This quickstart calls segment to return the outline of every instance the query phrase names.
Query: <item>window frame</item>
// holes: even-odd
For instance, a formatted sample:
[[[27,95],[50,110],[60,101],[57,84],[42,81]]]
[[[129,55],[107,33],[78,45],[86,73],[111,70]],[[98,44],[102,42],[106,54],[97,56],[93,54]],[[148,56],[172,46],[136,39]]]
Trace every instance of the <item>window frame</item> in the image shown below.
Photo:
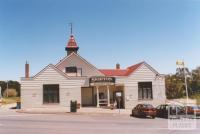
[[[138,82],[138,100],[153,100],[153,89],[152,82]]]
[[[76,66],[67,66],[69,67],[65,67],[65,73],[76,73],[77,75],[78,69]],[[75,70],[76,71],[73,70],[74,68]]]
[[[76,76],[82,76],[83,72],[82,68],[80,68],[76,66],[68,66],[66,67],[65,68],[65,73],[70,74],[76,74]],[[69,68],[76,68],[76,71],[71,71],[67,71],[67,68],[70,70]]]
[[[60,85],[58,84],[43,84],[43,104],[59,104],[60,102]],[[56,87],[53,88],[53,86],[54,86]],[[47,87],[48,85],[49,87]],[[51,85],[52,87],[50,87]]]

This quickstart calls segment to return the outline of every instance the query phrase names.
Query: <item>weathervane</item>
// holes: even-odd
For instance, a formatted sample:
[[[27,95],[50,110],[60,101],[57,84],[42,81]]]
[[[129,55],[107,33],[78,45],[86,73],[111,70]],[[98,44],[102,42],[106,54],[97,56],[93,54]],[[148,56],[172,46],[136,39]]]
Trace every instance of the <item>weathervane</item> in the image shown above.
[[[70,27],[70,33],[72,36],[73,30],[73,23],[71,23],[73,22],[69,23]]]

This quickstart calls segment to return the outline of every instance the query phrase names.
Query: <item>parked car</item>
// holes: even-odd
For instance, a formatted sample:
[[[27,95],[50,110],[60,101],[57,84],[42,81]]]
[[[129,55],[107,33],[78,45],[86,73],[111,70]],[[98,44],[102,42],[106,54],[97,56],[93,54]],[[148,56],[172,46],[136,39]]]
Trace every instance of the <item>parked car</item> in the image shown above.
[[[186,107],[187,109],[187,114],[190,115],[196,115],[196,117],[200,117],[200,106],[195,105],[193,106],[186,106],[185,109],[185,115],[186,113]]]
[[[132,116],[139,117],[148,117],[155,118],[156,114],[156,110],[152,105],[148,104],[139,104],[133,109],[132,110]]]
[[[156,117],[165,118],[180,118],[180,116],[184,114],[184,107],[177,105],[163,104],[156,107]]]

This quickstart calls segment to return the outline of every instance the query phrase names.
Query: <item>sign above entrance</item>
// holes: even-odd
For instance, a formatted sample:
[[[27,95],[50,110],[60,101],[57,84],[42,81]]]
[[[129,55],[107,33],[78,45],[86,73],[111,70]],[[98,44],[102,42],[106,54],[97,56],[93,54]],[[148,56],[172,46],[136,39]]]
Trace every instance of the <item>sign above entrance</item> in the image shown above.
[[[91,77],[89,80],[90,85],[93,84],[99,84],[97,83],[105,84],[109,83],[110,84],[114,84],[115,82],[115,77],[109,77],[101,76],[97,76],[95,77]]]

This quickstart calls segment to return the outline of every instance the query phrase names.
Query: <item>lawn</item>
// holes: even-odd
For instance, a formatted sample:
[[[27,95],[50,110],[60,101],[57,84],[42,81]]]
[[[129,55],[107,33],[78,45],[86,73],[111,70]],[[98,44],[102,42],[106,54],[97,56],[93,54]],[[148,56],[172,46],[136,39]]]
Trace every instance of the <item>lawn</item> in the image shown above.
[[[10,104],[15,103],[19,101],[20,101],[20,97],[6,97],[2,98],[2,102],[3,106],[5,104]]]

